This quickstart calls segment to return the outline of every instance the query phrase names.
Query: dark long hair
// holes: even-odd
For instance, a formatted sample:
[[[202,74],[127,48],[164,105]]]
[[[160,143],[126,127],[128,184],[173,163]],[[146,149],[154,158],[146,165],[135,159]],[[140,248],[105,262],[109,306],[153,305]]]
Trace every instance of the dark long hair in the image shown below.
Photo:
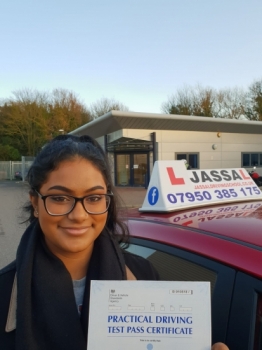
[[[106,225],[105,227],[112,236],[117,237],[118,241],[128,243],[128,229],[124,222],[119,219],[117,214],[118,200],[117,195],[114,190],[114,187],[111,176],[111,171],[107,156],[102,148],[97,141],[88,135],[80,136],[68,135],[60,135],[53,139],[45,145],[36,157],[28,172],[27,178],[29,185],[31,195],[36,195],[35,190],[39,191],[41,187],[47,180],[47,178],[51,172],[58,168],[59,164],[64,161],[74,159],[76,156],[90,161],[101,173],[107,186],[107,191],[114,194],[111,198]],[[29,212],[29,217],[27,221],[31,222],[35,220],[34,213],[34,209],[31,203],[24,207],[26,212]]]

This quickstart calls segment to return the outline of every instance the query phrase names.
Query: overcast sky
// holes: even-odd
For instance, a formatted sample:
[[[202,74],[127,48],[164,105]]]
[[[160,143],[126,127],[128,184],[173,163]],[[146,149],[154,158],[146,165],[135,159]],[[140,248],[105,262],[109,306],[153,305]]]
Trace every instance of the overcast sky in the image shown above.
[[[113,98],[128,106],[131,111],[161,113],[161,105],[178,89],[187,85],[194,86],[198,84],[218,89],[238,86],[245,89],[255,80],[262,79],[262,0],[94,0],[2,0],[0,6],[0,35],[1,41],[0,64],[0,98],[11,97],[13,91],[26,88],[49,91],[55,88],[63,88],[74,91],[87,106],[104,97]]]

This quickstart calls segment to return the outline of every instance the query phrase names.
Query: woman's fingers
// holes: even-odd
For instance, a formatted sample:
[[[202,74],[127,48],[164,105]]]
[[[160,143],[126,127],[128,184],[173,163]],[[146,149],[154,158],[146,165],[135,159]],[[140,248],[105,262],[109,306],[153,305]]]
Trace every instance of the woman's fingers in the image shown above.
[[[211,350],[229,350],[229,348],[223,343],[219,343],[221,342],[217,343],[213,344],[213,345]]]

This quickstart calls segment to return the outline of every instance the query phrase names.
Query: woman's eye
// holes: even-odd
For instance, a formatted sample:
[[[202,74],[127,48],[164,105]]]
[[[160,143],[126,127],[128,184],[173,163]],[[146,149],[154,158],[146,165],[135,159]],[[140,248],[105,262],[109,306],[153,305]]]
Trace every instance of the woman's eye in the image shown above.
[[[49,197],[51,201],[59,203],[67,202],[70,201],[70,198],[66,196],[51,196]]]
[[[102,196],[100,195],[95,195],[93,196],[89,196],[85,198],[85,202],[86,201],[89,203],[94,203],[99,202],[102,198]]]

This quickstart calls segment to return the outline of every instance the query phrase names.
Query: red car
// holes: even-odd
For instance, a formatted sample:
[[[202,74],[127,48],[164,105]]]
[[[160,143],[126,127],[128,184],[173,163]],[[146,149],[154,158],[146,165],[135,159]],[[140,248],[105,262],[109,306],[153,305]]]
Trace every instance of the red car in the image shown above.
[[[201,207],[172,211],[165,213],[158,213],[156,209],[151,213],[147,208],[145,212],[136,209],[129,209],[126,214],[126,219],[131,235],[131,244],[128,250],[149,259],[158,271],[162,280],[191,281],[210,281],[212,294],[212,343],[220,341],[226,343],[231,350],[257,350],[262,349],[262,200],[257,199],[245,201],[239,201],[235,198],[227,198],[228,203],[221,201],[219,205],[205,205],[201,203]],[[156,191],[149,187],[148,192],[153,202],[157,195]],[[242,187],[224,193],[230,193],[235,197],[235,193],[243,192]],[[259,190],[254,189],[260,199]]]

